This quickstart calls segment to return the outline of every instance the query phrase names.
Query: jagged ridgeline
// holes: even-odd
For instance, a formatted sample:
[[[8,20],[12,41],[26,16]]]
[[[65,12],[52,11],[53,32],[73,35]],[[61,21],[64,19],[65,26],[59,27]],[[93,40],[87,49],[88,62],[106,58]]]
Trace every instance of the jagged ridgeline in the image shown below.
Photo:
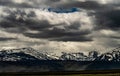
[[[120,61],[120,47],[117,48],[112,50],[112,51],[105,53],[101,54],[96,51],[93,51],[89,52],[88,57],[87,55],[83,55],[85,54],[80,52],[76,53],[68,53],[62,52],[62,55],[60,56],[55,55],[51,55],[48,53],[43,53],[32,48],[28,47],[27,48],[13,49],[5,50],[1,50],[0,53],[0,61],[25,61],[36,60],[40,61],[38,60],[64,60],[62,61],[66,60],[79,61]]]

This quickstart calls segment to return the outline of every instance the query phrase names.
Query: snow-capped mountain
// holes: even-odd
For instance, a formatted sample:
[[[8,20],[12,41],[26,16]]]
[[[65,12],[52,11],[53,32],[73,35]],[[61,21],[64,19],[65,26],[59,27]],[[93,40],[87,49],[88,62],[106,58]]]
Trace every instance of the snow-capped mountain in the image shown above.
[[[62,57],[61,55],[60,59],[65,60],[70,60],[83,61],[120,61],[120,47],[113,49],[112,51],[101,54],[99,52],[95,51],[93,51],[89,52],[88,56],[83,54],[84,53],[79,53],[81,52],[77,53],[67,53],[63,52]]]
[[[92,58],[87,56],[82,53],[78,52],[80,53],[66,53],[64,51],[60,59],[65,60],[70,60],[83,61],[92,61],[93,59]]]
[[[117,48],[112,50],[112,51],[102,54],[97,58],[95,59],[98,61],[120,61],[120,47]]]
[[[117,48],[113,50],[111,52],[103,53],[105,54],[100,54],[96,51],[93,51],[89,52],[88,57],[87,55],[83,55],[85,54],[80,52],[76,53],[68,53],[62,52],[62,55],[60,56],[54,55],[56,54],[45,53],[41,52],[29,47],[26,48],[14,49],[5,50],[1,50],[0,53],[0,61],[19,61],[34,60],[67,60],[82,61],[120,61],[120,50],[119,50],[120,48]]]
[[[87,56],[82,53],[78,52],[80,53],[67,53],[63,52],[61,56],[58,56],[54,54],[44,53],[41,52],[29,47],[25,48],[15,49],[4,50],[1,50],[0,53],[0,60],[3,61],[11,61],[26,60],[68,60],[83,61],[92,61],[95,59],[92,57]]]
[[[29,47],[27,48],[16,49],[4,50],[0,51],[0,60],[5,61],[13,61],[25,59],[29,60],[27,59],[32,60],[30,59],[34,60],[38,59],[39,60],[49,60],[47,59],[51,60],[52,59],[45,54],[41,53],[36,50],[35,50],[32,48]]]

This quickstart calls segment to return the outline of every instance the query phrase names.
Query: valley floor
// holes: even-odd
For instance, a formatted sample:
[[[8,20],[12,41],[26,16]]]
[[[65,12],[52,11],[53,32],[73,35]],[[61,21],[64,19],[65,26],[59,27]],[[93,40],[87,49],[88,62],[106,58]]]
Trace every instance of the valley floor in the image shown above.
[[[26,73],[28,72],[24,73],[20,73],[22,72],[16,73],[0,73],[0,76],[120,76],[120,70],[103,70],[99,71],[86,71],[72,72],[41,72],[41,73],[39,72],[29,73],[30,72]]]
[[[4,75],[5,74],[1,75],[0,76],[120,76],[120,73],[112,73],[114,74],[110,73],[108,74],[78,74],[66,75],[8,75],[10,74]]]

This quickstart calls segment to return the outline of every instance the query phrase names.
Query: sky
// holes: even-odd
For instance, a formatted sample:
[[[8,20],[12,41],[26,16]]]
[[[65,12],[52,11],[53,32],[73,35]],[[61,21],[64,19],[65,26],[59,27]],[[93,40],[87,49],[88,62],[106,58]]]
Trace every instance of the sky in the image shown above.
[[[62,52],[82,52],[87,53],[87,52],[95,50],[101,52],[105,52],[109,51],[114,48],[116,48],[120,46],[120,0],[0,0],[0,49],[10,49],[14,48],[31,47],[39,51],[48,52],[53,52],[57,54],[61,53]]]

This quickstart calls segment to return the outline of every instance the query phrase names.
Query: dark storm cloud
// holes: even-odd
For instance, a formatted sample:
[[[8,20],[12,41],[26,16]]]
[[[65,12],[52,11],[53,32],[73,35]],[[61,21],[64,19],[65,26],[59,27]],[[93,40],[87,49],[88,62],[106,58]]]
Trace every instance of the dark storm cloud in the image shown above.
[[[110,38],[116,39],[120,39],[120,36],[110,36]]]
[[[120,29],[120,10],[113,9],[111,10],[107,10],[107,8],[104,12],[104,10],[98,11],[97,10],[95,16],[96,14],[96,24],[97,24],[96,28],[99,29],[105,29],[118,30]]]
[[[58,8],[68,8],[77,7],[85,9],[99,9],[107,6],[103,4],[101,4],[96,1],[90,0],[92,1],[87,1],[87,0],[83,2],[84,1],[74,0],[76,1],[72,0],[71,1],[67,0],[63,1],[65,0],[19,0],[23,2],[18,3],[20,2],[18,1],[12,0],[0,0],[0,5],[5,6],[19,8],[38,8],[43,7]]]
[[[64,4],[64,2],[62,5],[62,3],[58,5],[54,6],[56,5],[52,5],[53,7],[60,8],[68,8],[77,7],[85,9],[99,9],[105,6],[94,1],[87,1],[83,2],[77,1],[72,1],[74,2],[69,2]]]
[[[76,42],[74,41],[78,42],[78,41],[82,42],[93,41],[92,38],[92,37],[87,36],[89,37],[85,36],[64,36],[66,37],[54,38],[49,40],[56,41],[72,41]]]
[[[92,37],[86,35],[88,35],[92,32],[87,30],[82,32],[80,31],[72,32],[74,31],[68,32],[64,30],[56,29],[52,29],[54,30],[45,30],[39,33],[34,34],[32,33],[24,33],[24,35],[29,37],[36,38],[41,38],[45,39],[45,38],[49,40],[56,41],[84,41],[82,42],[87,41],[92,41]]]
[[[107,0],[105,0],[106,2],[105,4],[101,3],[100,4],[100,0],[99,2],[95,0],[93,1],[87,1],[87,0],[83,2],[77,1],[72,2],[74,3],[70,2],[65,4],[57,5],[57,7],[62,7],[66,8],[77,7],[82,8],[86,10],[90,10],[94,11],[94,13],[92,12],[88,13],[89,15],[94,16],[95,16],[96,20],[95,21],[96,25],[95,29],[98,29],[96,30],[100,29],[104,29],[119,30],[120,28],[120,9],[116,9],[119,8],[120,5],[119,0],[117,4],[117,0],[116,1],[116,2],[115,4],[113,0],[113,3],[108,3],[107,4]]]
[[[0,5],[8,5],[12,3],[10,0],[0,0]]]
[[[82,2],[80,1],[72,1],[74,2],[70,1],[72,2],[61,3],[57,5],[53,5],[53,7],[62,8],[60,7],[64,8],[68,8],[77,7],[82,8],[86,10],[92,10],[95,12],[91,14],[89,13],[91,16],[95,16],[96,20],[95,22],[96,24],[96,28],[94,29],[104,29],[119,30],[120,28],[120,16],[119,12],[120,14],[120,9],[116,9],[120,6],[119,1],[116,0],[115,2],[113,1],[113,3],[110,3],[111,1],[110,2],[106,0],[103,1],[103,4],[102,1],[93,0],[89,1],[87,0]]]
[[[88,30],[82,30],[82,31],[78,28],[81,28],[81,25],[84,26],[83,24],[79,22],[79,20],[77,21],[69,22],[70,24],[68,25],[63,22],[63,23],[61,22],[57,24],[51,24],[48,20],[46,20],[49,19],[49,15],[48,14],[48,18],[46,17],[47,18],[47,19],[43,19],[41,17],[41,20],[37,19],[37,17],[35,13],[36,12],[31,11],[26,13],[25,11],[21,9],[18,9],[14,11],[12,10],[5,10],[4,12],[10,13],[8,14],[10,15],[3,17],[3,19],[0,23],[0,27],[5,29],[6,32],[13,33],[18,33],[22,34],[27,37],[34,38],[42,39],[46,39],[54,41],[92,41],[92,37],[87,37],[86,35],[92,34],[91,33],[91,31],[87,29]],[[37,33],[29,33],[28,30],[35,31],[37,31]],[[55,19],[56,18],[58,17],[55,17]],[[63,29],[60,28],[62,27]],[[52,15],[52,13],[50,14]],[[54,16],[51,17],[53,17],[54,18]],[[86,26],[85,28],[87,28]],[[63,18],[64,20],[64,17]],[[56,23],[56,20],[55,21]]]
[[[85,51],[91,48],[98,48],[96,49],[102,48],[102,49],[115,47],[120,45],[119,40],[120,39],[119,34],[119,19],[119,13],[120,0],[71,0],[0,0],[0,34],[2,38],[0,38],[1,43],[0,44],[1,47],[21,47],[30,46],[35,48],[36,49],[49,49],[45,51],[49,51],[52,47],[54,49],[58,48],[58,51],[55,50],[56,53],[60,51],[62,48],[62,50],[67,49],[69,49],[65,51],[68,51],[72,49],[81,50]],[[77,8],[79,11],[72,12],[68,13],[65,12],[61,13],[57,13],[53,11],[48,11],[49,8],[56,9],[64,9],[64,10],[73,8]],[[3,43],[2,41],[7,41]],[[119,1],[119,2],[117,2],[115,1]],[[65,46],[65,47],[62,46],[66,45]]]
[[[81,31],[77,28],[81,27],[79,23],[73,23],[69,26],[65,26],[64,28],[66,29],[61,29],[58,27],[56,27],[52,26],[52,30],[49,30],[49,28],[47,28],[43,30],[38,30],[41,32],[37,33],[24,33],[25,36],[33,38],[40,38],[47,39],[53,41],[84,41],[82,42],[87,41],[92,41],[92,37],[86,36],[87,35],[91,34],[91,32],[92,31],[88,30]]]
[[[50,25],[47,21],[42,20],[42,21],[33,20],[31,19],[32,20],[29,19],[25,21],[21,20],[20,21],[18,20],[12,21],[14,20],[6,20],[1,22],[0,25],[0,26],[4,28],[9,28],[7,29],[12,28],[22,28],[23,30],[21,31],[24,31],[24,29],[39,30],[42,30],[51,26]]]
[[[16,38],[12,38],[0,37],[0,41],[7,41],[12,40],[16,40]]]
[[[0,5],[5,6],[19,8],[41,8],[39,7],[44,8],[44,7],[55,8],[71,8],[76,7],[86,9],[92,10],[95,9],[93,10],[97,9],[101,9],[111,6],[111,4],[103,4],[99,3],[101,1],[91,0],[92,1],[87,0],[83,1],[75,0],[68,1],[70,0],[20,0],[21,2],[13,0],[6,0],[8,1],[4,0],[0,0]],[[114,6],[119,6],[119,4],[112,4]]]
[[[92,13],[94,14],[92,15],[96,17],[96,21],[95,22],[97,26],[96,25],[96,29],[104,29],[119,30],[120,28],[120,16],[119,12],[120,14],[120,9],[117,9],[120,5],[119,1],[116,0],[114,3],[114,1],[110,1],[110,2],[106,0],[102,2],[95,0],[88,1],[88,0],[81,2],[83,1],[76,1],[78,0],[69,2],[64,3],[58,3],[54,5],[51,5],[51,7],[60,8],[70,8],[75,7],[82,8],[86,10],[92,10],[96,13]],[[60,1],[62,2],[62,0]]]
[[[6,6],[11,7],[15,7],[24,8],[22,7],[28,8],[32,8],[32,6],[27,3],[20,3],[20,4],[13,2],[15,1],[9,0],[0,0],[0,6]]]
[[[48,21],[46,20],[41,20],[33,19],[33,17],[36,17],[34,12],[32,11],[31,10],[28,14],[26,13],[24,12],[26,11],[19,10],[19,9],[15,11],[8,11],[7,9],[7,13],[9,13],[9,16],[5,17],[4,18],[0,23],[0,25],[2,28],[6,28],[8,30],[5,30],[10,32],[19,33],[24,32],[27,30],[25,29],[38,30],[42,30],[46,28],[50,27],[50,25]],[[17,29],[13,30],[10,31],[9,28],[15,28]],[[21,32],[18,32],[19,31]]]
[[[34,11],[27,13],[23,10],[21,9],[19,9],[15,11],[6,11],[10,14],[8,15],[10,16],[4,17],[4,20],[0,22],[0,26],[3,28],[5,28],[7,32],[17,33],[21,33],[26,36],[32,38],[41,38],[56,41],[92,41],[92,37],[85,36],[91,34],[91,31],[88,30],[80,31],[81,24],[76,21],[77,22],[72,23],[68,26],[63,26],[64,29],[57,28],[54,26],[58,25],[57,26],[67,25],[63,23],[59,24],[52,24],[47,20],[46,19],[38,20]],[[62,0],[56,1],[50,0],[52,1],[43,1],[44,4],[52,7],[59,8],[68,8],[77,7],[82,8],[86,10],[92,10],[95,12],[91,15],[95,16],[96,20],[96,25],[95,29],[109,29],[114,30],[119,29],[119,19],[120,14],[119,16],[120,11],[115,9],[115,6],[113,5],[105,4],[101,4],[95,1],[87,1],[83,2],[79,1],[72,1],[70,2],[68,1],[64,3],[59,3],[63,1]],[[8,3],[14,5],[18,3],[7,1],[0,1],[2,2],[8,6],[9,6]],[[36,33],[31,33],[27,32],[29,28],[30,31],[34,30],[39,31]],[[32,2],[35,4],[37,4],[37,2],[35,1]],[[38,5],[40,3],[41,1],[38,1]],[[31,6],[29,7],[34,7],[35,5]],[[16,28],[11,30],[10,28]],[[52,28],[52,30],[48,30],[51,28]],[[21,5],[20,6],[24,6],[23,7],[25,6]],[[24,1],[23,3],[25,3]],[[21,30],[22,28],[22,32]],[[52,4],[49,4],[50,3]],[[56,5],[53,5],[54,4]],[[18,6],[19,7],[19,4]]]
[[[51,3],[53,6],[54,3],[59,2],[61,1],[59,0],[17,0],[19,1],[13,0],[0,0],[0,6],[14,7],[17,8],[34,8],[45,7],[49,7],[47,6],[51,7]]]

